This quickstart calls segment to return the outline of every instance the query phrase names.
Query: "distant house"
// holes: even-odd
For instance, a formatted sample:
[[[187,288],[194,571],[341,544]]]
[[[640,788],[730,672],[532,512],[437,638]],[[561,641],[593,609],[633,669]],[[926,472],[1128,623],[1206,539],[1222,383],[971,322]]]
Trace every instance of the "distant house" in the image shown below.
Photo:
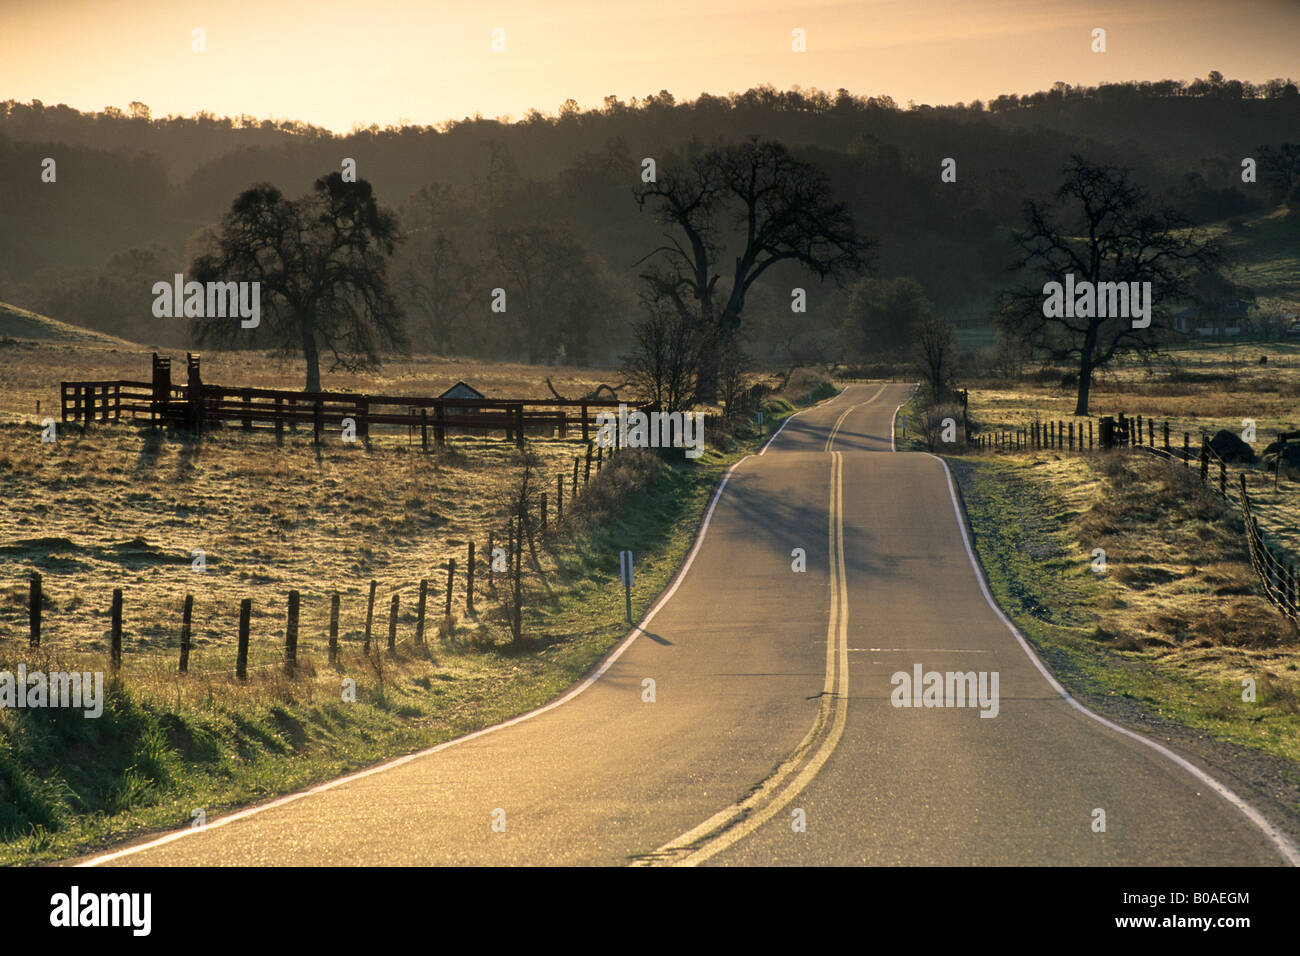
[[[1247,302],[1237,299],[1217,303],[1213,309],[1203,309],[1193,306],[1186,307],[1176,312],[1173,317],[1173,326],[1175,330],[1186,335],[1207,338],[1219,338],[1232,337],[1240,334],[1249,306]]]
[[[458,382],[438,396],[441,399],[470,399],[481,400],[487,398],[483,394],[462,380]],[[447,415],[452,416],[468,415],[478,413],[480,409],[472,407],[460,407],[448,406],[445,411]],[[479,430],[464,429],[463,431],[467,432]]]

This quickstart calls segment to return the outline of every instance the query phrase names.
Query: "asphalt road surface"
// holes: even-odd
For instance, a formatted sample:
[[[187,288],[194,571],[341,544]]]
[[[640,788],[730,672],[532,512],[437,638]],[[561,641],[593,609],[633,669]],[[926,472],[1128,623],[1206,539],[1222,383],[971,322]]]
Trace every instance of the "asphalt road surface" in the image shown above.
[[[858,385],[788,421],[766,449],[735,466],[717,497],[683,575],[592,677],[551,706],[501,726],[286,798],[99,856],[88,862],[117,865],[917,864],[1274,865],[1300,862],[1294,847],[1251,808],[1188,763],[1088,714],[1067,699],[985,595],[942,461],[925,454],[892,453],[893,420],[912,385]],[[940,674],[926,707],[923,687],[909,694],[894,675],[913,675]]]

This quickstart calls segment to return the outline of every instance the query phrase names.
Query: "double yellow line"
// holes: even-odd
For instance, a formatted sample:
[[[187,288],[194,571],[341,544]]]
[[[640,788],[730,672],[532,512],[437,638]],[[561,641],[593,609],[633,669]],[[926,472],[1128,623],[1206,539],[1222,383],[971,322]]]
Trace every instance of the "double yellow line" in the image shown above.
[[[828,759],[842,735],[846,723],[848,699],[847,630],[848,612],[843,527],[843,460],[840,452],[832,452],[829,520],[831,604],[827,636],[825,680],[815,724],[792,754],[751,794],[633,864],[694,866],[704,862],[751,833],[782,810],[808,785]]]
[[[833,447],[833,443],[843,423],[850,413],[872,402],[882,394],[885,389],[886,385],[882,384],[876,393],[870,398],[863,402],[851,406],[844,411],[836,421],[825,442],[824,451],[831,452]]]

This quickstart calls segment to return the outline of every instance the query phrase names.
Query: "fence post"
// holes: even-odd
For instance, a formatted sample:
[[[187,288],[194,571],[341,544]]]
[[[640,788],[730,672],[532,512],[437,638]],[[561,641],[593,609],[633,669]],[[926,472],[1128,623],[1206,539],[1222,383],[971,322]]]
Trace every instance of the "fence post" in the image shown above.
[[[1164,449],[1167,454],[1170,453],[1170,430],[1168,421],[1163,422],[1163,441]]]
[[[29,645],[34,648],[40,646],[42,615],[42,575],[38,572],[32,572],[30,581],[29,596],[29,624],[30,630]]]
[[[416,642],[417,646],[423,646],[424,642],[424,634],[426,607],[427,591],[427,579],[421,579],[420,585],[417,614]]]
[[[582,425],[582,438],[584,443],[589,441],[588,408],[587,404],[583,403],[581,407]]]
[[[467,615],[474,615],[474,587],[475,565],[475,543],[471,540],[468,545],[468,555],[466,569],[467,584],[466,585],[466,609]]]
[[[314,439],[314,444],[319,445],[322,443],[323,421],[323,405],[322,401],[318,400],[314,402],[313,409]]]
[[[450,625],[454,583],[454,578],[456,567],[456,560],[453,558],[448,561],[447,580],[447,585],[445,603],[445,619]]]
[[[339,655],[338,640],[338,631],[340,611],[340,595],[337,590],[332,593],[329,636],[329,661],[330,665],[337,664]]]
[[[519,448],[524,448],[524,425],[523,406],[522,403],[516,406],[515,410],[516,432],[516,443]]]
[[[285,637],[285,659],[286,673],[293,675],[296,669],[300,595],[299,590],[290,590],[288,597],[288,610]]]
[[[191,648],[191,632],[193,601],[193,595],[187,594],[184,602],[180,646],[179,673],[187,673],[188,669],[189,656]]]
[[[548,514],[547,495],[545,491],[540,494],[540,529],[543,534],[547,532]]]
[[[564,475],[556,475],[556,521],[557,525],[563,520],[563,490],[564,484],[563,479]]]
[[[373,615],[377,586],[377,581],[373,580],[370,583],[369,596],[364,637],[363,652],[368,654],[370,650],[372,629]]]
[[[236,671],[236,678],[242,681],[247,679],[247,665],[251,609],[251,598],[244,598],[241,602],[238,637]]]
[[[592,454],[592,445],[589,441],[586,447],[586,455],[583,480],[584,490],[589,482],[590,478]]]
[[[579,470],[580,460],[578,456],[574,456],[571,492],[571,497],[576,497],[577,493],[578,474]]]
[[[427,453],[428,451],[428,415],[427,408],[421,407],[421,432],[422,450]]]
[[[395,655],[395,645],[397,621],[399,609],[399,595],[395,593],[392,597],[390,608],[390,613],[387,648],[390,655]]]
[[[1219,459],[1219,476],[1220,496],[1226,499],[1226,466],[1223,460]]]
[[[283,435],[283,399],[278,396],[275,399],[275,409],[274,413],[275,421],[275,431],[277,440],[281,440]]]
[[[444,402],[440,399],[435,407],[435,441],[440,446],[445,445],[446,441],[445,410]]]
[[[1074,449],[1074,436],[1075,430],[1073,421],[1068,423],[1068,449],[1072,452]]]
[[[522,638],[522,611],[521,607],[522,595],[522,527],[520,533],[516,535],[515,546],[514,602],[512,626],[513,636],[516,642]]]
[[[252,399],[251,388],[246,388],[242,390],[242,403],[244,408],[243,412],[242,425],[243,430],[251,430],[252,426],[252,415],[251,411]]]
[[[111,669],[115,672],[120,669],[122,656],[122,616],[123,592],[121,587],[113,590],[111,613],[111,634],[110,661]]]
[[[1185,466],[1190,466],[1190,433],[1185,431],[1184,433],[1183,452],[1183,459]]]
[[[598,475],[602,467],[603,455],[603,446],[598,445],[596,451],[596,469]]]
[[[1089,450],[1092,450],[1094,446],[1093,435],[1093,422],[1091,417],[1088,422],[1088,434],[1089,432],[1088,446]]]

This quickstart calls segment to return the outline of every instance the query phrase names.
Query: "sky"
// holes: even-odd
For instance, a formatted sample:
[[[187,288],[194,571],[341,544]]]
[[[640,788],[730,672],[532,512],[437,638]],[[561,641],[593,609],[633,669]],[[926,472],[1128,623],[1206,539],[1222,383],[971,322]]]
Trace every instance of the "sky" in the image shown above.
[[[429,124],[476,115],[520,119],[531,107],[552,114],[570,97],[583,107],[599,107],[608,94],[626,100],[667,89],[680,99],[739,91],[762,84],[892,96],[900,105],[956,103],[1045,89],[1060,80],[1076,86],[1126,80],[1192,79],[1216,69],[1229,78],[1257,81],[1300,74],[1300,0],[869,0],[801,3],[727,0],[363,0],[0,0],[0,99],[62,103],[88,112],[146,102],[155,116],[196,113],[300,120],[343,133],[358,125]],[[1093,30],[1105,29],[1106,52],[1093,52]],[[805,52],[794,51],[796,29],[804,32]],[[203,52],[195,51],[195,30],[202,30]]]

